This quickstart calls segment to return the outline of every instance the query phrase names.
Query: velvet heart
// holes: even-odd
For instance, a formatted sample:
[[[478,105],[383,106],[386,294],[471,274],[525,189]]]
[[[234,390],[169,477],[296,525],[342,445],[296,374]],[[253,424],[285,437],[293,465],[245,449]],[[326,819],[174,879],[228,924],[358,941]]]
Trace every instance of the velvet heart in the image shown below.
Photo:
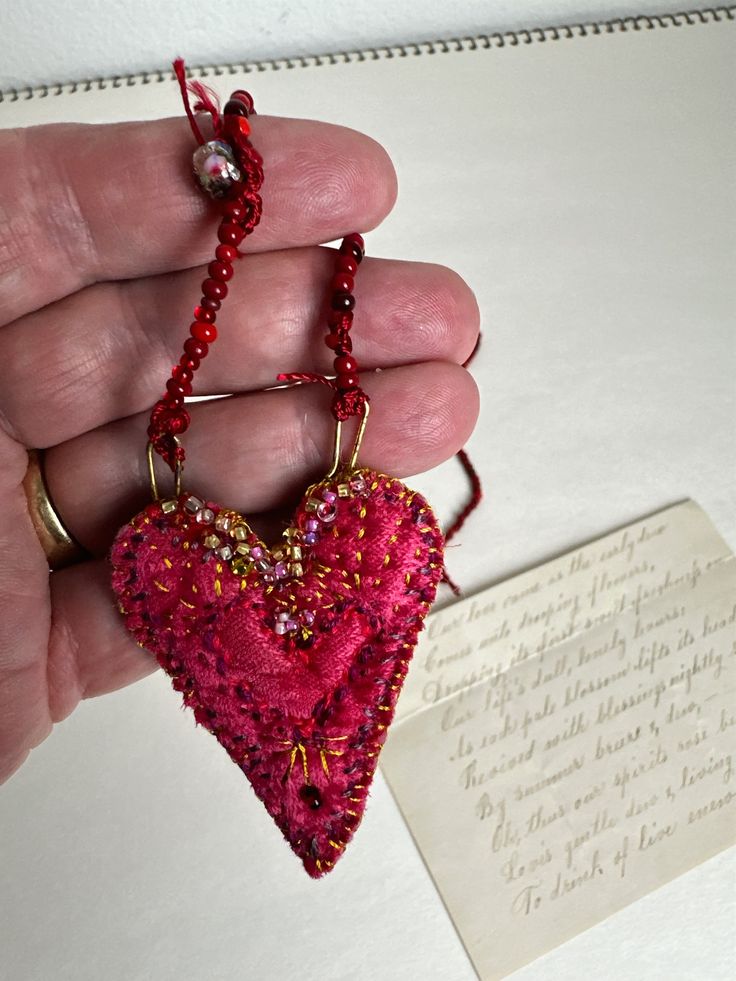
[[[278,546],[268,549],[239,514],[189,494],[150,505],[119,532],[112,548],[113,584],[125,622],[137,641],[155,654],[201,725],[211,731],[241,769],[311,876],[318,878],[333,867],[362,818],[368,792],[422,622],[433,600],[443,567],[443,538],[427,501],[396,479],[363,469],[329,480],[310,487]]]

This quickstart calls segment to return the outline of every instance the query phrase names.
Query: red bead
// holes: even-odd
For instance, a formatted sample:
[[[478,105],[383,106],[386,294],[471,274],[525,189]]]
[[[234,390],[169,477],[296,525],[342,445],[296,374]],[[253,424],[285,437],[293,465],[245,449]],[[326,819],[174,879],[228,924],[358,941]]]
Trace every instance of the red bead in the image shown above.
[[[248,119],[244,116],[233,116],[228,117],[227,124],[230,129],[238,131],[242,137],[247,138],[251,132],[251,127]]]
[[[335,350],[340,342],[340,336],[334,333],[327,333],[325,340],[326,345],[331,349]]]
[[[238,223],[243,221],[247,214],[247,210],[245,204],[240,199],[235,199],[227,202],[223,208],[223,214],[233,222]]]
[[[345,273],[339,273],[334,276],[331,285],[332,289],[339,292],[352,293],[354,286],[354,277]]]
[[[339,390],[346,390],[358,387],[359,381],[357,374],[349,373],[345,374],[337,374],[336,383]]]
[[[205,309],[216,313],[221,307],[221,303],[219,299],[203,296],[200,301],[200,306]]]
[[[333,295],[331,302],[332,309],[342,312],[347,312],[352,310],[355,304],[355,298],[351,293],[343,292],[338,292]]]
[[[172,392],[167,390],[164,397],[166,404],[171,407],[176,408],[182,406],[184,401],[183,394]]]
[[[200,360],[206,357],[209,349],[207,343],[198,340],[190,336],[184,343],[184,351],[188,356],[197,358]]]
[[[350,243],[357,245],[363,253],[365,250],[365,246],[363,237],[358,233],[350,233],[344,237],[344,241]]]
[[[238,252],[235,247],[228,245],[221,244],[217,246],[215,254],[218,260],[224,263],[233,263],[238,256]]]
[[[196,306],[193,312],[194,320],[212,323],[216,320],[216,312],[203,306]]]
[[[196,371],[200,364],[200,358],[196,356],[187,354],[182,354],[179,362],[182,367],[183,368],[192,372]]]
[[[352,341],[349,335],[345,334],[343,335],[339,335],[339,342],[335,348],[336,354],[340,355],[352,352]]]
[[[227,282],[233,277],[233,268],[228,262],[213,261],[208,266],[209,275],[215,280],[222,282]]]
[[[199,341],[209,344],[215,340],[217,336],[217,329],[214,324],[195,322],[191,324],[190,330],[192,337]]]
[[[340,375],[345,374],[352,374],[357,373],[358,369],[357,361],[352,356],[346,355],[341,355],[335,359],[334,365],[336,374]]]
[[[172,370],[172,377],[178,381],[184,383],[191,383],[193,376],[193,370],[188,366],[183,365],[179,362]]]
[[[182,411],[172,415],[167,427],[172,434],[178,434],[184,432],[188,426],[189,418],[188,413]]]
[[[336,270],[339,272],[343,272],[352,276],[356,275],[358,264],[352,255],[347,255],[339,253],[336,262]]]
[[[205,280],[202,285],[202,292],[206,297],[216,299],[221,301],[228,295],[228,288],[226,284],[217,280],[211,278]]]
[[[352,312],[348,312],[331,309],[328,315],[328,324],[336,330],[348,331],[353,323],[353,316]]]
[[[218,238],[221,243],[236,246],[240,244],[245,236],[244,230],[239,226],[232,222],[222,222],[218,229]]]

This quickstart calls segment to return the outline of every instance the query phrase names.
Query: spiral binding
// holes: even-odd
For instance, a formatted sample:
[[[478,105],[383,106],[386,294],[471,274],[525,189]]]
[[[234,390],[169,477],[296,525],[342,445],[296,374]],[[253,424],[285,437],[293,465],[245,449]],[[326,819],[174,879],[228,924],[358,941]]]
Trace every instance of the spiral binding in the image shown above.
[[[603,21],[542,28],[534,28],[373,48],[308,56],[298,56],[213,66],[196,66],[187,70],[190,77],[203,78],[267,71],[274,71],[414,56],[511,47],[529,44],[589,37],[598,35],[699,25],[735,20],[736,4],[668,14],[631,16]],[[173,79],[173,72],[161,70],[124,76],[115,76],[7,90],[0,93],[0,103],[132,86],[169,82]]]

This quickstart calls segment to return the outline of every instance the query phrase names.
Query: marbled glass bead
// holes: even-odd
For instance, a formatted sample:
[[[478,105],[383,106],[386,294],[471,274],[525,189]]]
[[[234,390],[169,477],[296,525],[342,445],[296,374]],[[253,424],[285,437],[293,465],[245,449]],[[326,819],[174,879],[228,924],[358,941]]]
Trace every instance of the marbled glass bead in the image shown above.
[[[325,501],[321,502],[317,510],[317,515],[319,520],[325,523],[330,523],[335,520],[337,514],[337,510],[334,504]]]
[[[204,508],[198,512],[196,518],[197,522],[201,524],[211,524],[215,519],[215,514],[210,508]]]
[[[241,180],[241,175],[236,159],[230,146],[222,141],[214,140],[199,146],[193,155],[193,166],[194,172],[203,189],[213,197],[218,198],[226,196],[231,190],[234,184]]]

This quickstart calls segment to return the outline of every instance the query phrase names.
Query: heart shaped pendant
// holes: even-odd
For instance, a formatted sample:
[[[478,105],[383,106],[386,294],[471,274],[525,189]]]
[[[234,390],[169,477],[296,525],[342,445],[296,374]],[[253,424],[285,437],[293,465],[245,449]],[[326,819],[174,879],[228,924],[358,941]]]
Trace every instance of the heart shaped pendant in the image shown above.
[[[360,468],[319,482],[308,489],[278,547],[267,548],[241,515],[188,493],[150,505],[119,531],[112,549],[113,587],[127,625],[137,642],[154,653],[200,724],[211,731],[241,769],[310,875],[317,878],[332,868],[360,823],[377,762],[424,618],[432,602],[443,571],[443,538],[428,502],[397,479]]]

